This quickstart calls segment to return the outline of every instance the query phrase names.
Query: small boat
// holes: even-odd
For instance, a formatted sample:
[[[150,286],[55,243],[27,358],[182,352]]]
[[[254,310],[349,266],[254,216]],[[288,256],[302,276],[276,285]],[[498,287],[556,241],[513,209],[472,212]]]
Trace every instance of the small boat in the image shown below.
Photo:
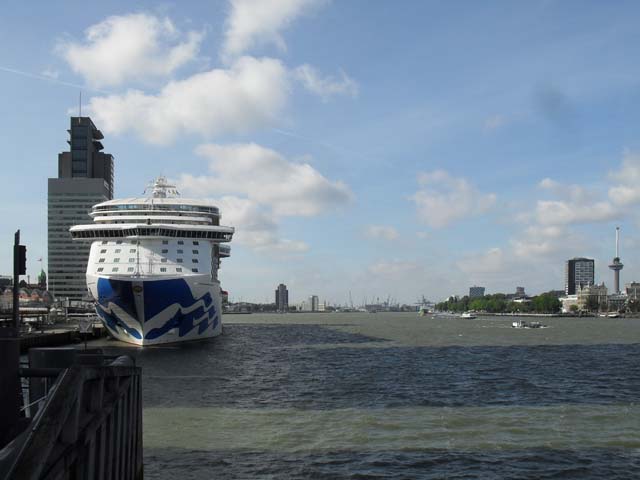
[[[469,312],[465,312],[461,314],[461,318],[468,319],[473,319],[478,318],[473,313]]]
[[[527,322],[523,320],[512,321],[512,328],[523,328],[527,329],[544,328],[548,326],[544,325],[540,322],[535,321],[529,322]]]
[[[611,312],[606,315],[609,318],[619,318],[619,316],[620,316],[618,312]]]

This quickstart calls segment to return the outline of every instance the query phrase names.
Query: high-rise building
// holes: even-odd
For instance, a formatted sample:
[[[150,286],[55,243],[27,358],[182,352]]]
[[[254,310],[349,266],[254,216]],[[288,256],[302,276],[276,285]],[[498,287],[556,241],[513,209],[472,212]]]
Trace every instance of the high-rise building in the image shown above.
[[[565,274],[565,295],[576,295],[578,287],[582,287],[590,285],[594,285],[594,260],[586,258],[574,258],[566,261]]]
[[[319,311],[319,297],[316,295],[312,295],[309,299],[311,310],[313,312]]]
[[[484,296],[485,294],[485,287],[477,286],[473,286],[469,288],[469,298],[480,298]]]
[[[281,312],[285,312],[288,311],[288,291],[286,285],[280,283],[275,291],[275,302],[277,310]]]
[[[103,148],[101,141],[104,137],[89,117],[71,117],[68,142],[71,150],[58,154],[58,178],[48,178],[48,272],[49,290],[56,298],[68,298],[72,300],[82,300],[87,294],[86,279],[85,275],[90,246],[90,242],[72,242],[69,230],[72,225],[94,223],[88,215],[93,205],[113,199],[114,187],[114,168],[112,155],[102,152]]]

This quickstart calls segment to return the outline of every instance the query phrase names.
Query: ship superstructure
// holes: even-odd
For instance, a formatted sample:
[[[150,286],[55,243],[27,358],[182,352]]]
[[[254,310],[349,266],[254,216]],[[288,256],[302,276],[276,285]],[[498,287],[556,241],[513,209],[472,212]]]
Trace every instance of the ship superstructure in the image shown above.
[[[148,189],[149,195],[145,197],[112,200],[95,205],[90,214],[95,223],[75,226],[70,229],[73,240],[92,242],[86,274],[88,290],[96,302],[96,310],[111,335],[119,340],[139,345],[158,344],[200,339],[215,336],[221,333],[221,292],[218,274],[221,258],[230,256],[230,247],[224,243],[231,241],[234,231],[232,227],[221,226],[219,208],[205,201],[181,198],[175,187],[160,176]]]

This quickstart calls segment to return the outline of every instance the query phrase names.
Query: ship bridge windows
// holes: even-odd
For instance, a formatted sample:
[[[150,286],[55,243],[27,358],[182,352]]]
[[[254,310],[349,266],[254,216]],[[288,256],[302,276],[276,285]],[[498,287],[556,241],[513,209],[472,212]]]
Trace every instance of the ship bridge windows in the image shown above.
[[[181,271],[182,273],[182,268],[180,267],[176,267],[176,272],[180,273]]]
[[[168,249],[162,249],[161,252],[162,253],[164,254],[168,253]]]
[[[197,258],[193,258],[192,261],[192,263],[198,263],[198,259]]]
[[[162,243],[164,245],[168,245],[168,240],[163,240]]]
[[[98,262],[100,263],[104,263],[105,262],[105,258],[100,258]]]
[[[130,258],[129,257],[128,262],[131,263],[135,262],[135,258]]]
[[[178,263],[183,263],[183,259],[181,258],[177,258],[176,261]]]
[[[198,268],[192,268],[192,272],[197,273],[198,273]]]
[[[193,241],[193,245],[199,245],[199,242],[197,241]]]
[[[103,272],[104,268],[103,267],[99,267],[98,269],[97,267],[97,272]]]
[[[120,258],[118,257],[113,259],[113,263],[118,263],[120,262]]]
[[[119,268],[117,267],[113,267],[112,270],[112,272],[118,272]]]
[[[108,251],[105,249],[101,249],[100,252],[102,254],[106,253]]]
[[[121,253],[121,249],[115,249],[115,252],[113,253]]]
[[[130,228],[125,228],[117,230],[96,228],[88,230],[75,231],[71,232],[73,238],[77,239],[82,238],[91,238],[102,237],[111,238],[139,236],[149,236],[199,238],[204,238],[223,241],[230,241],[232,237],[232,233],[226,232],[204,230],[206,231],[196,230],[177,230],[164,228],[150,227],[134,227]],[[177,245],[184,245],[184,240],[179,240]],[[168,244],[168,240],[163,240],[163,244]],[[107,244],[105,240],[104,244]]]

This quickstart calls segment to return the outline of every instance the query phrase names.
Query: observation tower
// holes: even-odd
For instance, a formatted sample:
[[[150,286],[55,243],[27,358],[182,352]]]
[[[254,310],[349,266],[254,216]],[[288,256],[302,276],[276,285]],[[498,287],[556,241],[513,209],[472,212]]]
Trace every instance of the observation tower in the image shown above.
[[[614,271],[614,288],[615,294],[620,294],[620,270],[622,270],[624,265],[621,262],[619,256],[619,233],[620,227],[616,227],[616,235],[615,252],[615,256],[612,262],[608,267]]]

